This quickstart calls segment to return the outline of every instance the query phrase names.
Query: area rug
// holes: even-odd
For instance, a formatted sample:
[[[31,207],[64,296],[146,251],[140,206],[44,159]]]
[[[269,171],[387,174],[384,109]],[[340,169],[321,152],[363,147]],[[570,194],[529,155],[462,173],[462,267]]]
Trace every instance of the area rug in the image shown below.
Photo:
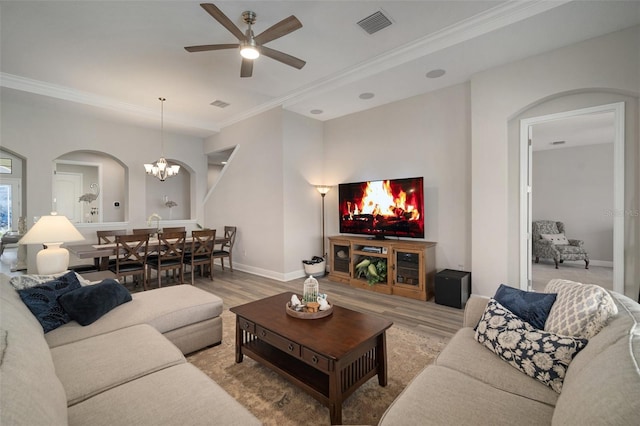
[[[189,356],[188,360],[208,375],[266,425],[330,425],[329,410],[309,395],[274,372],[245,356],[241,364],[235,364],[235,315],[226,309],[222,314],[223,324],[223,340],[221,345],[203,350]],[[394,325],[387,331],[388,375],[388,383],[386,387],[379,387],[377,377],[372,378],[352,394],[343,404],[342,424],[376,425],[386,409],[407,385],[424,367],[432,362],[448,341],[444,338],[428,336]]]

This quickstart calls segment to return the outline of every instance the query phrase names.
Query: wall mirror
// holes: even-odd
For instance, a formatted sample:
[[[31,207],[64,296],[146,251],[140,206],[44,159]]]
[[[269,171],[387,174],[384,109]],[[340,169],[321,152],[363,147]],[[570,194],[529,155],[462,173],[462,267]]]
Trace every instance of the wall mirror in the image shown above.
[[[125,204],[126,170],[123,164],[113,157],[105,153],[84,151],[75,151],[62,155],[53,161],[53,195],[52,206],[59,214],[67,216],[74,224],[93,223],[122,222],[126,220]]]

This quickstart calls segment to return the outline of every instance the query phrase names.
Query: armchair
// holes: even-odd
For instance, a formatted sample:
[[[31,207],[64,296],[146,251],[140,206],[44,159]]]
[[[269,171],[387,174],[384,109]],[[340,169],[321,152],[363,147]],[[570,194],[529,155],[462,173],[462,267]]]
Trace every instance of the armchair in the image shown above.
[[[559,266],[559,263],[563,263],[564,260],[574,261],[581,260],[585,260],[585,269],[589,268],[589,261],[588,254],[583,246],[584,241],[576,239],[567,239],[565,235],[565,228],[563,223],[549,220],[542,220],[532,222],[532,250],[535,257],[535,263],[539,263],[539,258],[550,258],[554,260],[556,270]]]

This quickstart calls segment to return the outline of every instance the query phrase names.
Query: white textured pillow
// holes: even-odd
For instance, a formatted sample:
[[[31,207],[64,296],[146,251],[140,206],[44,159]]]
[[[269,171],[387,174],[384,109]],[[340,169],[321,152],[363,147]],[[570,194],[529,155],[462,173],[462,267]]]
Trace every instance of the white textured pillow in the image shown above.
[[[563,335],[590,339],[598,333],[606,324],[610,317],[616,315],[618,311],[613,299],[608,292],[599,286],[591,284],[584,284],[568,280],[554,279],[549,282],[545,289],[545,293],[557,293],[556,301],[552,307],[544,327],[545,331]]]
[[[570,243],[569,242],[564,234],[560,233],[561,234],[540,234],[542,239],[546,240],[551,241],[552,244],[557,245],[567,245]]]
[[[17,290],[21,290],[44,284],[53,280],[65,274],[70,271],[66,271],[61,273],[48,275],[27,274],[23,275],[19,275],[11,277],[9,283]],[[91,282],[85,279],[80,275],[76,272],[76,276],[81,285],[83,286],[91,284]]]

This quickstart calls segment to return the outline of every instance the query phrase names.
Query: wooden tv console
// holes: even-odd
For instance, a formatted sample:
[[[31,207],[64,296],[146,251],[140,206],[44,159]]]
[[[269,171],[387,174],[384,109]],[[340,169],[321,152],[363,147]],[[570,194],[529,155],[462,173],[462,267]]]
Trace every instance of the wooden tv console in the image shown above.
[[[387,294],[392,294],[426,301],[435,295],[435,242],[400,240],[375,240],[365,237],[343,236],[333,236],[328,238],[330,243],[329,260],[329,280],[347,284],[351,286]],[[355,266],[365,258],[376,259],[385,259],[387,263],[387,281],[369,285],[366,279],[356,277]]]

